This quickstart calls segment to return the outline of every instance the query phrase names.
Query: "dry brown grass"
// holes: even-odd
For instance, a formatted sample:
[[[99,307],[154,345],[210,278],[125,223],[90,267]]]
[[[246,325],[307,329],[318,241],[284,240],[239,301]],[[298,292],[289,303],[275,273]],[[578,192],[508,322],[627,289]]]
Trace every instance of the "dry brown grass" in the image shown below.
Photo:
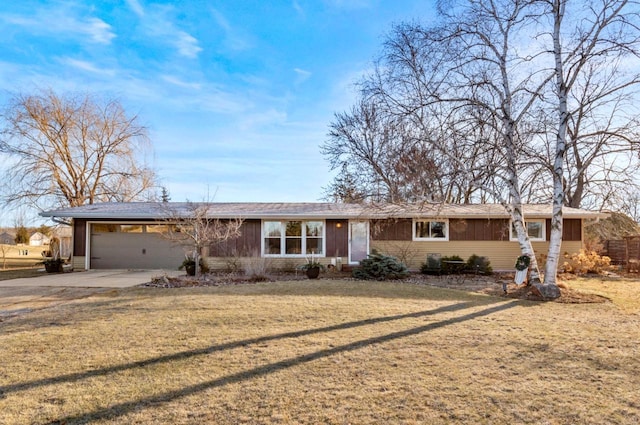
[[[586,304],[537,303],[419,285],[338,281],[306,281],[198,288],[139,288],[109,291],[11,317],[0,323],[0,424],[156,424],[297,424],[463,423],[484,424],[544,423],[549,424],[635,424],[640,422],[640,360],[638,342],[640,319],[637,308],[620,307],[615,298],[630,300],[637,296],[637,286],[616,287],[615,292],[631,291],[636,295],[614,295],[614,303]]]

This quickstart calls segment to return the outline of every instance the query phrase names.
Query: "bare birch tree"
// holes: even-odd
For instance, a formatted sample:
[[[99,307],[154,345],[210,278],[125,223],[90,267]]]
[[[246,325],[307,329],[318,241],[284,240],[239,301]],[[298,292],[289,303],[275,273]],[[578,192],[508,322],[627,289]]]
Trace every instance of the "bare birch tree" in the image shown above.
[[[96,202],[146,200],[155,186],[155,172],[143,162],[145,150],[150,147],[146,127],[140,124],[137,116],[128,115],[120,103],[114,100],[103,101],[93,95],[59,94],[51,90],[42,90],[34,94],[16,94],[2,112],[2,126],[0,132],[0,153],[7,155],[7,165],[4,170],[3,201],[7,204],[18,205],[28,203],[40,209],[65,206],[77,206]]]
[[[555,145],[552,165],[553,191],[552,201],[553,209],[548,256],[545,271],[545,282],[555,283],[556,275],[561,252],[563,208],[565,196],[565,164],[568,146],[567,139],[570,119],[569,100],[571,91],[577,84],[584,72],[590,72],[589,65],[597,63],[599,72],[606,72],[609,68],[607,62],[616,63],[622,58],[639,56],[640,41],[638,5],[635,1],[621,0],[605,0],[577,2],[566,0],[541,0],[554,27],[551,33],[554,68],[554,77],[555,109],[557,113]],[[633,77],[630,84],[637,84],[639,78]],[[615,84],[625,84],[621,81]]]
[[[635,115],[620,116],[621,109],[612,108],[612,102],[629,103],[638,79],[629,65],[624,74],[619,67],[624,60],[637,54],[638,20],[635,2],[619,0],[581,2],[565,0],[453,0],[439,2],[440,23],[428,29],[417,23],[397,25],[385,44],[384,52],[374,71],[361,82],[361,98],[374,102],[383,120],[403,123],[403,133],[413,138],[412,149],[423,144],[450,161],[446,171],[471,184],[482,199],[501,203],[510,214],[522,253],[532,258],[531,280],[547,298],[559,297],[556,279],[562,236],[562,204],[572,198],[583,197],[585,179],[600,175],[610,183],[636,166],[631,160],[628,166],[604,166],[610,159],[632,154],[637,147],[634,130]],[[552,231],[543,284],[523,217],[523,203],[532,199],[552,204]],[[608,125],[598,122],[604,111],[609,113]],[[565,19],[565,7],[572,7],[571,19]],[[434,168],[434,174],[440,176],[441,170]],[[369,140],[375,140],[375,134],[368,134]],[[395,158],[404,158],[395,151]],[[431,157],[425,157],[425,166]]]

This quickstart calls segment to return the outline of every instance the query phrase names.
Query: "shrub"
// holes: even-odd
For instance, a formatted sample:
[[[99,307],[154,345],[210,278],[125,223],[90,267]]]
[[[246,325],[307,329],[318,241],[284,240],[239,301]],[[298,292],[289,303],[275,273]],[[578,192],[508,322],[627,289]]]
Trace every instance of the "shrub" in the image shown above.
[[[268,279],[267,275],[269,270],[271,269],[271,262],[269,258],[260,257],[257,253],[253,255],[244,259],[243,260],[243,270],[245,275],[252,279],[261,279],[263,278]]]
[[[454,255],[452,256],[448,256],[442,257],[442,274],[449,274],[458,273],[464,270],[467,264],[451,264],[446,262],[451,261],[465,262],[460,256]]]
[[[204,258],[202,256],[199,260],[200,270],[201,273],[205,274],[210,272],[210,269],[208,264]]]
[[[384,255],[377,253],[373,253],[360,262],[360,267],[354,270],[352,274],[354,278],[368,280],[389,280],[406,278],[409,274],[408,268],[404,264],[394,257]]]
[[[611,265],[611,259],[606,256],[601,256],[594,251],[589,251],[582,249],[577,253],[569,254],[565,254],[565,260],[563,267],[565,272],[576,274],[597,273],[599,274],[605,271]]]
[[[433,275],[434,274],[439,275],[442,271],[442,267],[441,258],[439,254],[431,254],[427,256],[427,261],[421,265],[420,272],[423,274],[429,274]]]
[[[482,274],[487,275],[492,273],[492,268],[489,261],[487,257],[472,254],[467,261],[467,267],[469,271]]]

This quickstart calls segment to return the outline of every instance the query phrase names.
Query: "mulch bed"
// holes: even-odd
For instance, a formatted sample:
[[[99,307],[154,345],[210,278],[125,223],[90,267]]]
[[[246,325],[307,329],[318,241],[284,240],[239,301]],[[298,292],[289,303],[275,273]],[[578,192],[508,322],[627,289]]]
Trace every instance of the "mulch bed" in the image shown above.
[[[513,274],[496,274],[488,276],[464,275],[432,276],[415,273],[408,278],[401,281],[411,284],[428,285],[439,287],[480,293],[514,299],[521,299],[535,301],[545,301],[532,286],[515,286]],[[280,273],[257,277],[250,277],[239,274],[229,273],[210,273],[198,277],[186,276],[187,275],[174,277],[164,276],[155,279],[151,282],[141,285],[147,287],[171,288],[192,287],[211,287],[233,285],[254,284],[259,282],[296,281],[309,280],[303,273]],[[598,295],[582,293],[570,288],[562,282],[559,285],[561,292],[561,296],[552,302],[567,303],[603,303],[610,300]],[[320,279],[345,280],[354,280],[350,273],[330,272],[322,275]],[[503,292],[503,284],[506,284],[507,293]]]

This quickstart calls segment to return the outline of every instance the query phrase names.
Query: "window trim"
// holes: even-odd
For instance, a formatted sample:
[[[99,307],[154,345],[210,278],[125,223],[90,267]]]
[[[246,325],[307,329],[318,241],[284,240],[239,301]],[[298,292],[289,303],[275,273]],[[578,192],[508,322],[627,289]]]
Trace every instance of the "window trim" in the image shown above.
[[[542,234],[540,238],[534,237],[529,236],[529,240],[533,242],[546,242],[546,219],[542,218],[536,219],[525,219],[524,222],[526,228],[528,224],[533,222],[542,224],[541,229],[541,234]],[[513,220],[510,220],[509,225],[509,237],[510,241],[518,241],[517,237],[514,231],[514,227]],[[527,233],[528,235],[528,228]]]
[[[449,219],[441,218],[437,219],[412,219],[412,241],[425,241],[442,242],[449,241],[450,227],[449,223]],[[417,222],[441,222],[445,223],[445,238],[431,237],[418,237],[416,233]]]
[[[311,219],[291,218],[277,219],[261,219],[261,254],[263,257],[276,258],[305,258],[311,255],[315,257],[322,258],[326,257],[326,220],[322,219]],[[286,231],[286,223],[292,221],[298,221],[302,223],[301,230],[301,254],[286,254],[286,242],[287,238]],[[315,253],[311,254],[306,254],[307,244],[307,222],[320,222],[322,225],[322,232],[320,237],[322,240],[322,254]],[[270,254],[266,252],[266,243],[267,236],[265,233],[265,222],[280,222],[280,254]],[[309,236],[310,238],[317,239],[318,237]]]

